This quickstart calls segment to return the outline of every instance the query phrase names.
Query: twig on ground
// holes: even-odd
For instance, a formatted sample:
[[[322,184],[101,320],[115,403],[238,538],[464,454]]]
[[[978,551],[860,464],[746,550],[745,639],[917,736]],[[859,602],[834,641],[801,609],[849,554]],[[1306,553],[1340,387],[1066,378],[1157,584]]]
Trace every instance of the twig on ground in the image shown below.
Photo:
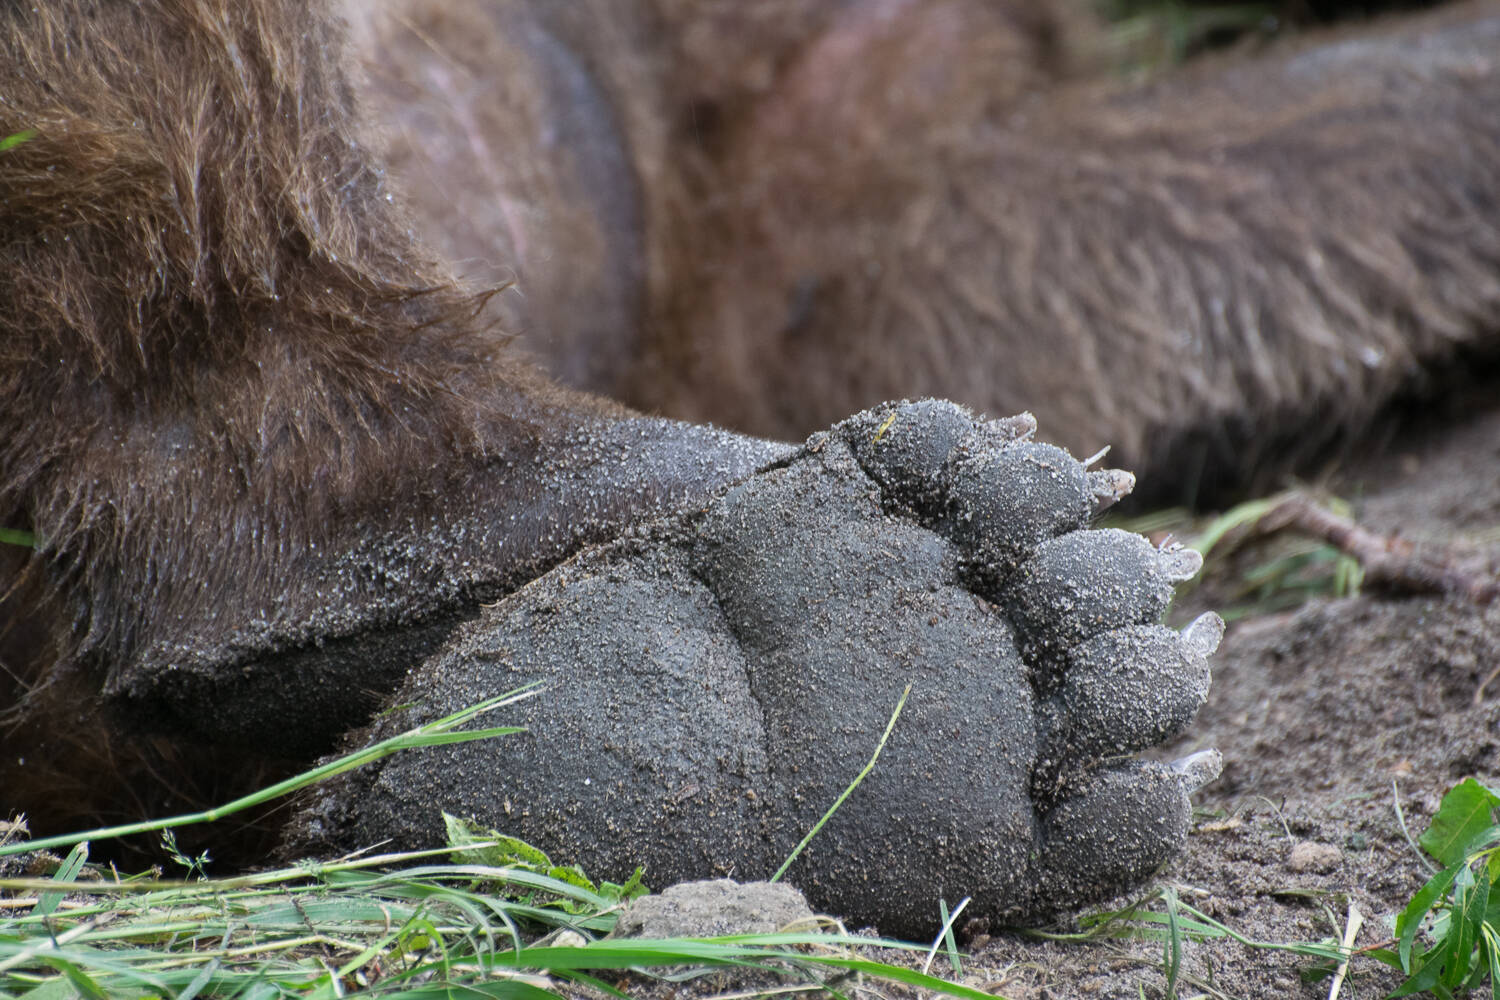
[[[1491,576],[1479,575],[1455,566],[1449,558],[1435,559],[1420,553],[1411,541],[1395,536],[1373,532],[1314,503],[1305,496],[1293,495],[1259,518],[1257,529],[1266,534],[1285,529],[1292,529],[1323,540],[1356,559],[1365,570],[1364,583],[1400,592],[1437,593],[1460,596],[1480,604],[1487,604],[1500,594],[1500,581]]]

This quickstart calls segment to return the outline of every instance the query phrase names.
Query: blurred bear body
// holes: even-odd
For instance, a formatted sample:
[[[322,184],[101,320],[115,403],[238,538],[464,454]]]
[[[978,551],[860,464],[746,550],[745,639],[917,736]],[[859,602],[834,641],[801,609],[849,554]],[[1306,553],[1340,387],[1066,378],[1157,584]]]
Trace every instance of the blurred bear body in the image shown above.
[[[515,332],[564,380],[649,410],[795,438],[882,398],[934,392],[996,412],[1036,409],[1047,434],[1088,452],[1111,441],[1160,483],[1255,474],[1268,453],[1306,454],[1459,358],[1493,356],[1500,289],[1500,15],[1488,3],[1202,67],[1150,86],[1123,88],[1094,74],[1092,25],[1065,5],[879,2],[493,4],[483,8],[416,0],[376,14],[351,5],[353,46],[318,5],[181,1],[16,7],[0,14],[0,134],[23,138],[0,154],[0,524],[35,534],[36,549],[7,551],[0,788],[44,830],[214,798],[256,779],[255,763],[303,762],[369,715],[404,673],[478,606],[631,524],[683,508],[785,453],[770,442],[649,417],[550,381],[509,342]],[[207,720],[224,704],[261,706],[230,732]],[[514,276],[520,295],[490,291]]]
[[[998,414],[1033,409],[1047,435],[1084,454],[1108,444],[1154,498],[1192,502],[1266,485],[1359,432],[1395,397],[1429,398],[1458,369],[1493,360],[1500,313],[1500,83],[1491,53],[1500,42],[1500,10],[1476,3],[1305,36],[1265,50],[1202,59],[1147,83],[1123,83],[1104,69],[1099,27],[1078,4],[810,0],[728,5],[647,0],[554,6],[501,1],[480,16],[436,0],[410,0],[361,36],[378,119],[392,124],[390,161],[435,246],[485,280],[517,279],[520,296],[501,296],[508,324],[565,380],[659,413],[794,440],[853,411],[899,396],[940,395]],[[515,138],[542,158],[502,155]],[[569,142],[568,121],[590,138]]]

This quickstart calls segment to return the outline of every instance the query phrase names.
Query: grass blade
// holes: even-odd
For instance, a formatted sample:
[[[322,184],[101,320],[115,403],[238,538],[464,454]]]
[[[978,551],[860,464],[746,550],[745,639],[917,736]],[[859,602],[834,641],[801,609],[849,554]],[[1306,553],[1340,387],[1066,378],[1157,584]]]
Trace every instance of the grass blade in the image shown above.
[[[864,767],[796,846],[787,858],[769,880],[777,883],[816,835],[873,769],[889,738],[911,692],[911,685],[907,684],[870,759]]]
[[[100,840],[214,821],[287,795],[337,775],[410,748],[465,742],[518,732],[516,727],[497,727],[473,731],[453,731],[478,715],[510,705],[539,693],[540,688],[534,684],[491,698],[458,712],[346,755],[256,792],[208,810],[167,818],[33,840],[0,846],[0,856],[50,849],[89,840]]]

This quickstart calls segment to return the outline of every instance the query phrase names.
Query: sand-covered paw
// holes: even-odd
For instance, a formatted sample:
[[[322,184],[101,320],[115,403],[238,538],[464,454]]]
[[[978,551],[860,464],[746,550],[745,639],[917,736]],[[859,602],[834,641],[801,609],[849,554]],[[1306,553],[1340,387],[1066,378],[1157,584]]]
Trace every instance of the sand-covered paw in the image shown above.
[[[1111,895],[1147,877],[1181,845],[1189,813],[1187,793],[1215,772],[1211,756],[1171,766],[1134,761],[1133,755],[1180,732],[1202,702],[1222,624],[1209,615],[1180,633],[1157,624],[1175,583],[1197,570],[1196,554],[1087,524],[1132,485],[1128,473],[1089,469],[1058,448],[1035,442],[1029,416],[983,421],[954,404],[927,401],[874,408],[813,437],[801,451],[729,489],[703,511],[581,555],[495,605],[413,674],[394,702],[409,706],[376,726],[380,735],[535,680],[547,690],[520,707],[525,735],[398,756],[327,791],[303,813],[305,838],[347,846],[388,838],[415,846],[441,837],[441,811],[465,814],[613,879],[645,863],[651,885],[718,876],[767,877],[866,765],[905,690],[911,691],[876,767],[821,831],[787,875],[819,908],[899,934],[924,934],[937,922],[937,899],[972,898],[970,913],[1016,921]]]

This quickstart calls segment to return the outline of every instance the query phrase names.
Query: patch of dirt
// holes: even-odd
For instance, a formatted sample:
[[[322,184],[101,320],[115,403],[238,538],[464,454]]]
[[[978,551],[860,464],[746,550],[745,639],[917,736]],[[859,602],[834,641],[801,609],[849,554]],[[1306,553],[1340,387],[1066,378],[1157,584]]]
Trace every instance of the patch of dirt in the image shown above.
[[[1357,945],[1376,946],[1392,937],[1392,921],[1427,876],[1397,821],[1397,799],[1413,838],[1422,831],[1446,789],[1467,776],[1495,786],[1500,775],[1500,603],[1486,607],[1435,597],[1388,599],[1373,595],[1307,605],[1300,610],[1234,622],[1215,661],[1214,689],[1191,732],[1161,752],[1170,758],[1213,745],[1225,755],[1224,776],[1195,797],[1201,811],[1186,851],[1161,876],[1183,900],[1257,941],[1307,942],[1341,935],[1351,901],[1365,917]],[[1453,546],[1466,565],[1492,574],[1500,569],[1500,410],[1490,410],[1456,427],[1418,430],[1396,444],[1387,457],[1354,465],[1338,477],[1336,489],[1354,501],[1361,524],[1435,547]],[[1017,1000],[1082,997],[1162,996],[1165,982],[1159,942],[1046,943],[999,934],[976,940],[966,979]],[[1310,958],[1218,940],[1188,944],[1178,994],[1254,998],[1327,997],[1329,981],[1303,982]],[[1383,997],[1401,980],[1371,959],[1358,959],[1339,997]]]

